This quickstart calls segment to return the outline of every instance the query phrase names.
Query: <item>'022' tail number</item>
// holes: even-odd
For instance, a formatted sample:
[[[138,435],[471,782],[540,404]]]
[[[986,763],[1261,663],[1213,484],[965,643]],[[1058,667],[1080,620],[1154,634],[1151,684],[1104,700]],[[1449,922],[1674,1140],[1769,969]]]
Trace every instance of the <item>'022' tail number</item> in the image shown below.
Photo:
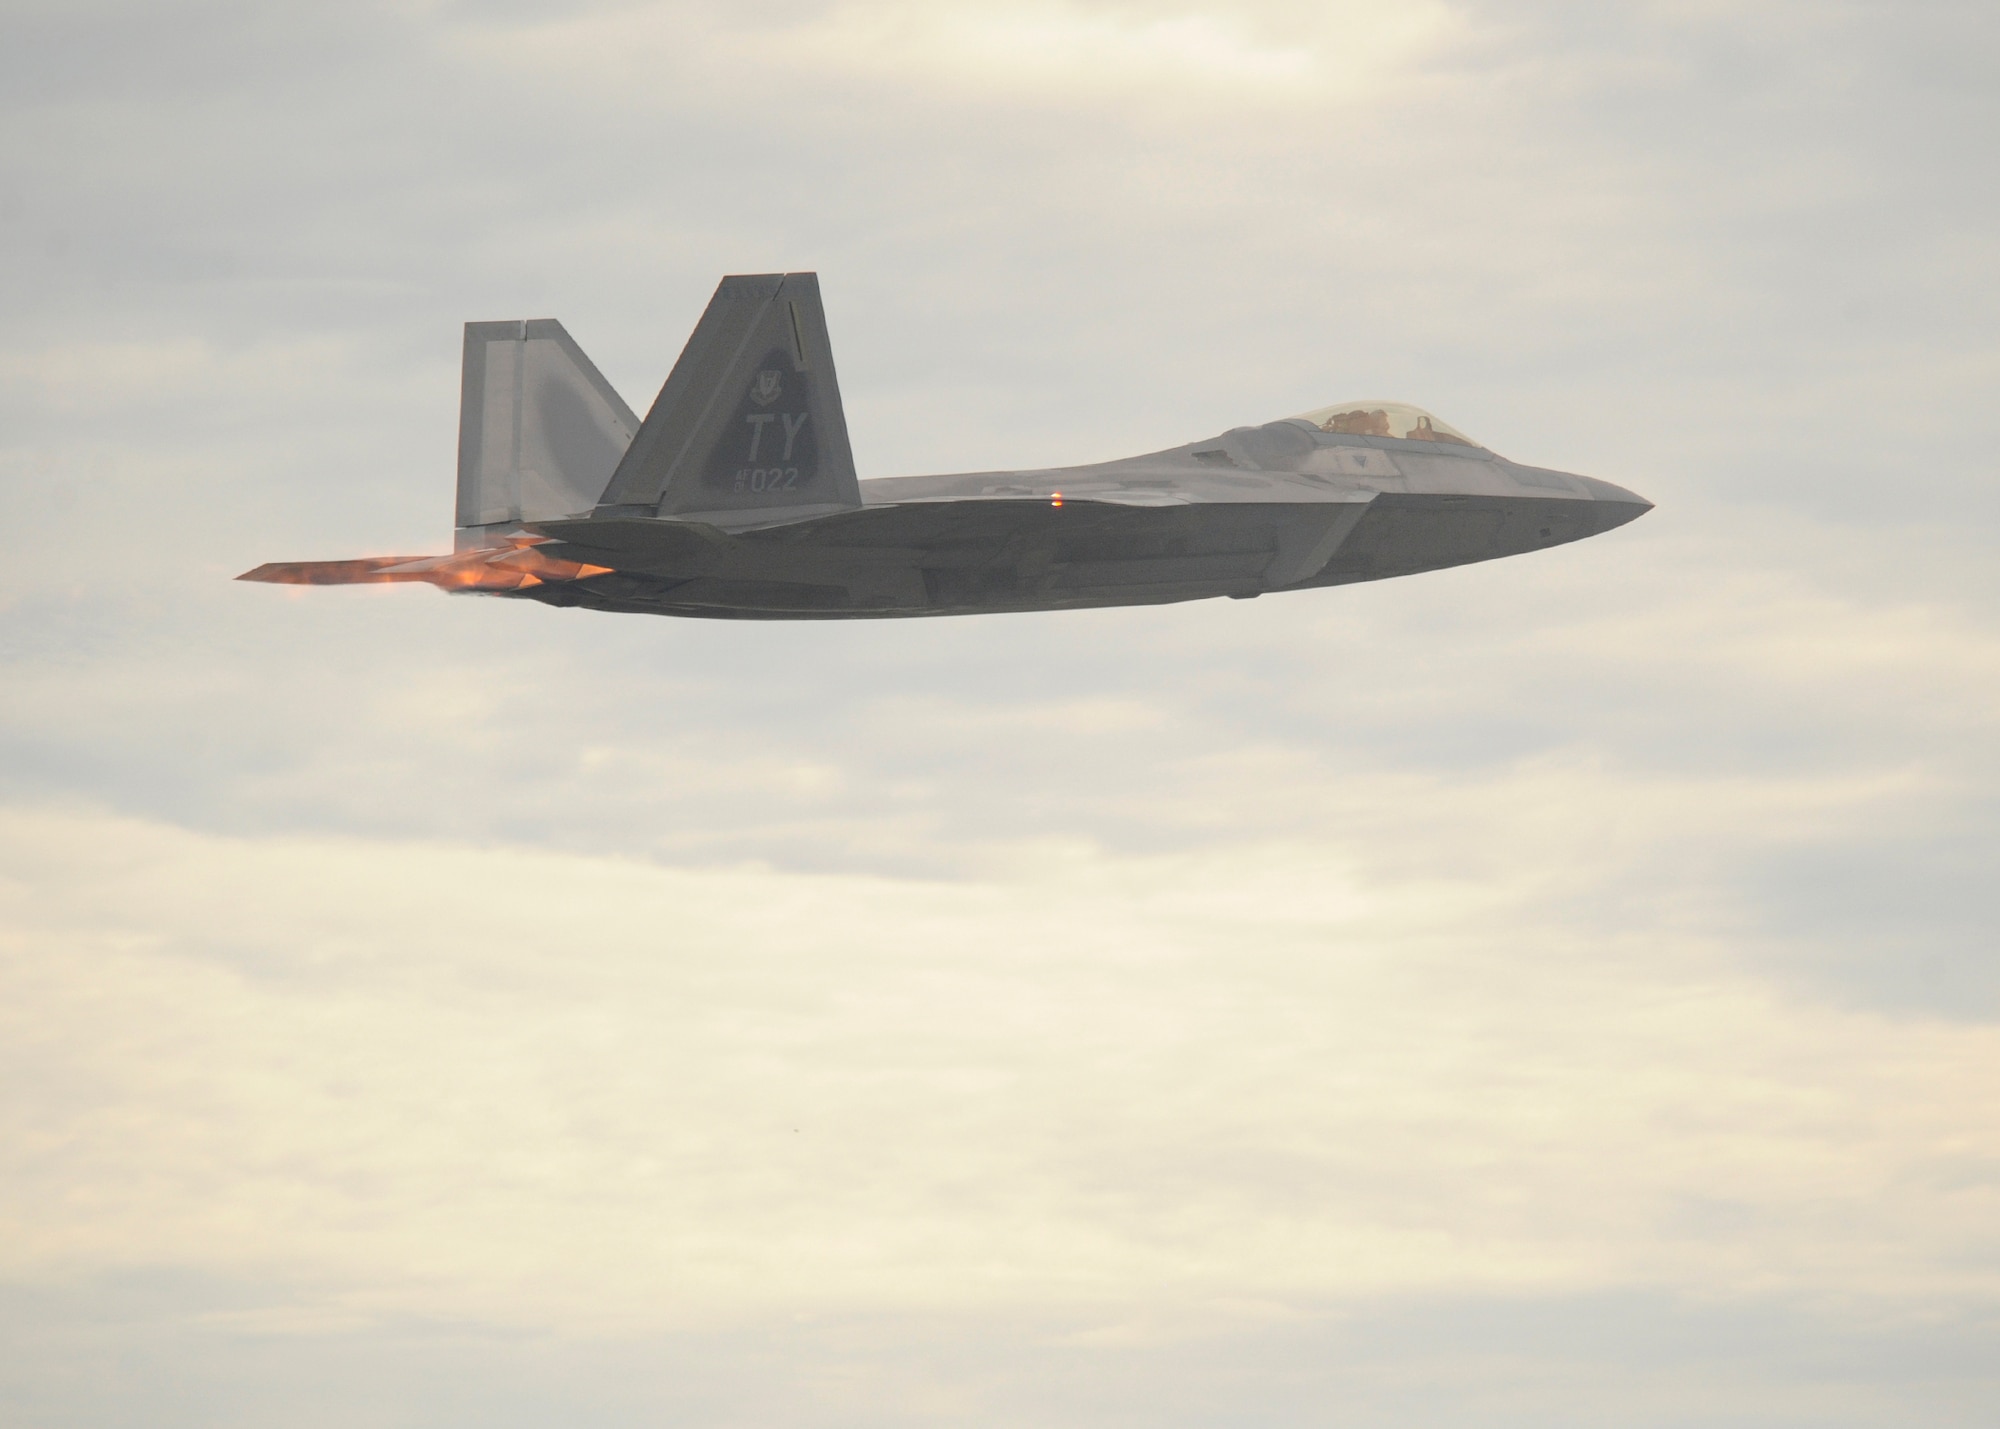
[[[774,467],[770,468],[741,468],[734,474],[733,489],[737,493],[770,493],[797,489],[800,473],[797,467]]]

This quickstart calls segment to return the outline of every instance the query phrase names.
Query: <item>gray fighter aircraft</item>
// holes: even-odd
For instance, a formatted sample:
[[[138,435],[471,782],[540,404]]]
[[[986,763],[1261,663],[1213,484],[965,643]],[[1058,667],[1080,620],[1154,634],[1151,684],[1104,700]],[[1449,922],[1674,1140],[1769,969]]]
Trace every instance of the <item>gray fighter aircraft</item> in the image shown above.
[[[1422,410],[1386,400],[1344,403],[1138,457],[1061,469],[857,480],[815,274],[725,277],[643,423],[555,320],[468,323],[465,332],[455,550],[451,555],[264,564],[239,579],[302,585],[401,581],[601,610],[740,619],[903,617],[1147,604],[1317,588],[1447,567],[1558,545],[1624,525],[1651,505],[1615,484],[1505,460]]]

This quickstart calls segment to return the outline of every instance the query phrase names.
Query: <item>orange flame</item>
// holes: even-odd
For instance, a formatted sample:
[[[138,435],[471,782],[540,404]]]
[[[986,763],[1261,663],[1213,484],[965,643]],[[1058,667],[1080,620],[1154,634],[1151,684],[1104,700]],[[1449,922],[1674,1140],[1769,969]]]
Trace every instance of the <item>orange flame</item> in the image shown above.
[[[517,535],[507,545],[427,557],[376,557],[342,561],[267,563],[237,577],[242,580],[293,585],[334,585],[395,582],[425,582],[448,591],[505,591],[525,589],[548,582],[570,581],[611,573],[611,568],[561,560],[541,554],[533,548],[548,538]]]

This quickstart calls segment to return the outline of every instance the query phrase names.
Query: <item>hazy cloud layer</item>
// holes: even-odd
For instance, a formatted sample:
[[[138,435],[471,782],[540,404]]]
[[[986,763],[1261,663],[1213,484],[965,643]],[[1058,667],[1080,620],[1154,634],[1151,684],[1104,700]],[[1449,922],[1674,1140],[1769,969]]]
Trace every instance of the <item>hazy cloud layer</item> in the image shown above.
[[[0,30],[0,469],[13,539],[0,597],[0,1018],[1,1398],[37,1424],[331,1422],[1968,1423],[1992,1400],[2000,979],[1996,405],[1998,23],[1979,5],[690,5],[13,6]],[[761,628],[600,617],[408,590],[291,592],[227,582],[259,560],[440,549],[448,537],[460,321],[557,315],[643,410],[722,271],[820,270],[863,475],[1094,460],[1366,393],[1418,400],[1512,456],[1616,479],[1660,503],[1635,527],[1535,558],[1312,596],[1066,616]]]
[[[1453,843],[1468,873],[1362,871],[1347,850],[1302,844],[1138,861],[1067,860],[1030,878],[962,883],[668,869],[564,855],[299,839],[238,842],[89,816],[11,819],[6,1080],[35,1088],[4,1126],[14,1165],[0,1209],[13,1277],[102,1317],[122,1294],[145,1341],[192,1338],[206,1357],[276,1337],[385,1355],[385,1334],[532,1341],[673,1348],[719,1334],[737,1357],[797,1317],[853,1335],[854,1372],[884,1379],[902,1315],[921,1310],[1028,1353],[1106,1345],[1113,1363],[1083,1358],[1070,1391],[1132,1399],[1115,1361],[1172,1352],[1204,1362],[1178,1375],[1236,1383],[1246,1354],[1278,1356],[1334,1394],[1384,1372],[1352,1346],[1385,1336],[1392,1359],[1421,1359],[1407,1337],[1431,1330],[1438,1364],[1469,1398],[1519,1391],[1455,1365],[1518,1316],[1513,1353],[1583,1361],[1562,1373],[1589,1403],[1608,1354],[1648,1375],[1677,1369],[1611,1333],[1583,1354],[1556,1346],[1584,1305],[1607,1296],[1641,1336],[1681,1320],[1697,1364],[1715,1360],[1718,1318],[1870,1344],[1885,1363],[1855,1379],[1918,1378],[1921,1399],[1943,1410],[1994,1295],[2000,1031],[1787,1000],[1683,914],[1616,929],[1575,913],[1570,887],[1605,881],[1580,849],[1540,867]],[[1777,1398],[1797,1347],[1674,1401],[1686,1415],[1750,1388]],[[1021,1385],[965,1408],[999,1423],[1018,1394],[1088,1420],[1066,1391]],[[807,1340],[785,1375],[837,1374],[839,1348]],[[931,1326],[928,1353],[981,1357]],[[891,1392],[963,1394],[915,1373]],[[644,1391],[656,1411],[687,1391],[676,1379]]]

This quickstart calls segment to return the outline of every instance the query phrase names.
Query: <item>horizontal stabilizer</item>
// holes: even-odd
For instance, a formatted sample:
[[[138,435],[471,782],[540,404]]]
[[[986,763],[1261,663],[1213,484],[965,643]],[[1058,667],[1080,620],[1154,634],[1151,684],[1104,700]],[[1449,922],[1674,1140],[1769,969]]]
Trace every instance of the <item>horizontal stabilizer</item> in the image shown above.
[[[421,582],[456,591],[511,591],[551,582],[576,580],[609,573],[609,568],[556,559],[537,552],[538,538],[516,537],[507,544],[466,550],[447,555],[420,557],[376,557],[331,561],[266,563],[236,578],[247,581],[293,585],[338,585],[401,582]]]
[[[607,488],[598,516],[693,517],[737,527],[857,508],[862,504],[815,273],[728,276],[721,284]]]
[[[408,567],[435,558],[413,557],[373,557],[331,561],[265,563],[237,577],[238,580],[267,583],[299,585],[336,585],[421,580],[422,574],[398,572],[397,567]]]

